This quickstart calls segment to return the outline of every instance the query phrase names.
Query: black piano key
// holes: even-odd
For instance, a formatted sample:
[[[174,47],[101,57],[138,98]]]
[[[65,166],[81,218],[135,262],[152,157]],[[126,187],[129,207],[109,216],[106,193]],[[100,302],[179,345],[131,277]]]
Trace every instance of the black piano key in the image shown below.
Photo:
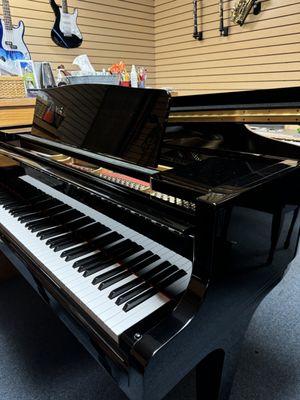
[[[147,265],[149,265],[149,263],[153,263],[156,259],[154,255],[152,261],[137,263],[130,269],[124,270],[124,266],[123,264],[118,268],[113,269],[114,273],[110,273],[110,271],[106,274],[102,274],[101,277],[101,282],[98,288],[100,290],[106,289],[106,288],[135,273],[142,269]],[[159,259],[158,255],[157,258]]]
[[[120,266],[120,270],[114,269],[115,273],[109,273],[110,271],[107,273],[107,277],[106,274],[102,274],[102,278],[99,285],[98,289],[101,290],[105,289],[113,284],[114,284],[123,279],[139,271],[155,261],[160,258],[157,255],[157,259],[154,255],[151,260],[147,260],[147,262],[137,264],[130,269],[124,271],[124,269],[123,265]],[[136,281],[140,278],[135,278],[135,282],[133,287],[140,283],[144,281],[141,277],[138,282]],[[112,298],[116,296],[113,296],[109,298]]]
[[[79,269],[79,272],[85,271],[83,276],[87,277],[97,272],[107,268],[112,265],[119,263],[121,263],[121,259],[131,256],[137,253],[142,250],[142,246],[135,245],[130,247],[127,249],[123,249],[121,253],[117,256],[111,257],[110,255],[104,254],[101,260],[101,254],[99,254],[98,260],[93,263]],[[93,284],[96,284],[100,282],[105,278],[105,273],[100,275],[94,278]],[[123,272],[124,270],[123,266],[122,268]]]
[[[10,192],[6,191],[8,190],[3,189],[3,190],[1,189],[0,195],[0,199],[9,197],[11,195]]]
[[[14,216],[18,216],[19,211],[20,212],[23,213],[21,212],[28,210],[26,209],[30,209],[31,205],[27,204],[20,204],[18,205],[10,208],[9,213]]]
[[[48,198],[42,199],[38,199],[38,201],[32,201],[30,202],[36,210],[46,210],[52,208],[56,206],[62,205],[64,204],[60,201],[56,199],[50,197]]]
[[[61,226],[57,226],[55,227],[41,231],[38,232],[36,236],[40,238],[42,240],[46,240],[52,237],[65,233],[65,229]]]
[[[86,277],[94,274],[100,271],[101,270],[108,268],[108,267],[117,263],[121,263],[121,257],[127,257],[136,253],[142,250],[142,249],[141,245],[140,247],[135,249],[133,248],[126,250],[125,249],[123,254],[118,257],[110,258],[105,261],[101,263],[96,265],[95,267],[86,269],[84,275],[82,276]],[[115,273],[111,274],[109,270],[106,276],[106,273],[98,275],[99,276],[95,277],[92,283],[95,285],[101,282],[107,278],[112,277]],[[120,272],[125,270],[124,269],[122,265],[121,268],[120,266],[121,270]],[[114,272],[118,274],[118,271]]]
[[[171,264],[167,261],[164,261],[150,270],[142,274],[131,282],[136,283],[136,285],[140,284],[142,278],[149,287],[149,281],[154,278],[155,275],[160,273],[164,270],[170,267]],[[134,296],[136,295],[134,289],[132,289],[132,290],[119,297],[116,302],[117,305],[121,304],[130,299]]]
[[[113,276],[108,278],[102,282],[100,284],[98,288],[99,290],[103,290],[116,283],[130,276],[131,274],[132,273],[128,270],[126,271],[125,272],[121,266],[121,271]]]
[[[110,260],[111,259],[106,258],[103,262],[103,258],[99,263],[99,259],[98,261],[94,261],[92,265],[91,263],[87,269],[85,266],[84,270],[82,267],[78,269],[78,272],[84,272],[83,276],[86,277],[87,277],[105,269],[110,266],[116,263]]]
[[[72,233],[74,240],[88,241],[89,237],[89,231],[85,232],[83,229],[90,227],[92,231],[92,227],[98,224],[97,223],[91,219],[90,220],[92,221],[86,220],[85,222],[82,218],[78,220],[70,221],[64,224],[63,225],[68,233]]]
[[[80,265],[79,272],[85,271],[89,271],[93,269],[99,265],[102,271],[104,265],[105,268],[115,263],[120,262],[120,264],[123,260],[140,252],[143,248],[135,243],[133,243],[128,239],[121,242],[125,246],[119,247],[118,252],[115,248],[115,252],[112,256],[110,253],[110,248],[106,249],[105,247],[104,249],[93,262],[90,262],[83,266]],[[96,272],[92,272],[86,275],[88,276]]]
[[[52,216],[53,221],[56,221],[60,223],[61,224],[67,223],[67,222],[75,220],[84,216],[84,214],[83,214],[77,210],[73,209],[68,210],[62,211]]]
[[[52,223],[49,223],[49,221],[44,221],[44,222],[40,224],[37,226],[35,226],[30,229],[29,229],[32,233],[36,233],[40,231],[44,230],[48,228],[54,227],[56,225]]]
[[[130,311],[130,310],[139,305],[153,296],[159,292],[158,289],[151,287],[153,288],[149,288],[137,296],[133,299],[129,300],[123,307],[123,310],[126,312]]]
[[[67,250],[64,251],[60,256],[61,258],[65,258],[65,262],[66,260],[67,262],[72,260],[90,253],[95,249],[92,248],[89,243],[83,243],[75,248]]]
[[[53,246],[53,251],[56,252],[64,250],[74,246],[75,245],[81,243],[78,241],[79,242],[75,242],[73,238],[72,239],[66,240],[63,242],[59,244],[57,244],[54,248]]]
[[[73,232],[85,226],[87,226],[95,222],[92,218],[86,216],[84,217],[79,219],[73,220],[75,221],[70,221],[64,224],[65,229],[69,231]]]
[[[102,254],[102,252],[95,254],[84,258],[75,262],[74,261],[73,268],[80,268],[91,265],[95,266],[95,263],[99,262],[99,254]],[[100,259],[101,261],[101,258]]]
[[[111,259],[111,258],[106,252],[102,251],[99,252],[99,253],[92,255],[77,261],[73,264],[73,268],[79,268],[78,272],[82,272],[87,269],[95,267],[97,264],[105,262]],[[133,258],[128,256],[127,255],[128,259],[132,259]],[[151,251],[150,254],[152,254]]]
[[[96,223],[80,228],[76,231],[76,235],[77,235],[86,239],[87,240],[97,237],[105,233],[110,231],[110,229],[100,223]]]
[[[146,281],[153,279],[154,276],[159,273],[166,269],[171,265],[170,262],[166,261],[164,261],[162,262],[150,270],[146,271],[142,274],[140,276]]]
[[[90,252],[97,249],[99,247],[100,249],[109,244],[121,239],[123,235],[121,235],[116,232],[111,232],[109,233],[99,237],[98,238],[87,243],[77,247],[74,249],[67,250],[63,252],[60,256],[66,260],[67,261],[69,261],[89,253]]]
[[[91,283],[95,285],[101,282],[101,280],[104,280],[114,276],[117,274],[122,272],[123,271],[124,271],[122,267],[117,265],[112,269],[111,270],[106,272],[95,278]],[[115,264],[114,262],[111,263],[105,266],[105,268],[106,268]],[[87,276],[85,274],[90,274],[88,273],[92,272],[87,270],[83,276]],[[96,272],[98,272],[97,270]]]
[[[78,245],[83,242],[79,241],[75,241],[73,237],[72,237],[68,239],[65,239],[62,241],[58,243],[51,247],[54,252],[56,252],[68,249],[73,246]]]
[[[127,239],[120,242],[113,246],[109,245],[103,247],[101,254],[99,254],[98,261],[100,263],[104,263],[111,260],[112,261],[120,261],[126,257],[128,257],[137,253],[141,250],[142,250],[142,246],[140,246],[128,239]],[[90,266],[86,266],[86,270],[90,268]]]
[[[43,210],[38,210],[36,211],[33,209],[30,211],[23,212],[22,215],[17,218],[21,223],[32,221],[39,218],[40,217],[51,216],[68,209],[70,209],[71,208],[66,205],[62,204],[59,204],[49,209]]]
[[[34,211],[31,204],[27,204],[27,205],[22,207],[19,209],[15,208],[14,210],[10,212],[15,218],[23,216],[28,214],[34,212]]]
[[[169,287],[169,286],[177,281],[186,275],[187,275],[187,272],[182,269],[178,270],[178,268],[177,267],[177,271],[170,276],[165,279],[156,285],[156,288],[160,290],[158,291],[162,291]]]
[[[18,217],[18,221],[22,223],[29,222],[36,219],[48,216],[51,216],[68,209],[70,209],[71,208],[66,205],[62,204],[59,204],[54,206],[49,209],[43,210],[43,209],[35,211],[33,207],[31,211],[32,212],[24,211],[21,216]],[[44,212],[48,214],[46,216]]]
[[[9,199],[11,198],[7,199],[3,201],[1,201],[1,205],[2,205],[4,209],[9,209],[9,208],[17,205],[20,204],[20,201],[15,199]]]
[[[123,306],[123,311],[127,312],[131,310],[153,296],[166,288],[187,274],[184,270],[180,270],[176,267],[177,271],[163,280],[155,287],[150,288],[145,291],[136,297],[130,300]]]
[[[51,198],[41,199],[43,200],[38,199],[38,201],[31,201],[32,207],[36,210],[41,210],[45,211],[57,206],[62,206],[64,203],[56,199],[49,197]]]
[[[5,202],[9,201],[7,202],[11,201],[15,201],[17,200],[14,196],[10,195],[4,195],[6,196],[2,196],[0,199],[0,203],[2,206]],[[21,200],[19,200],[19,203],[23,201]]]
[[[63,213],[62,212],[71,210],[73,209],[69,206],[65,204],[59,204],[52,207],[47,209],[48,210],[43,210],[47,215],[48,216],[54,216],[59,213]]]
[[[115,289],[109,294],[109,298],[112,299],[119,296],[124,293],[133,288],[144,281],[143,280],[142,278],[137,278]],[[132,273],[139,271],[144,268],[150,265],[159,260],[159,256],[155,255],[152,254],[150,257],[143,260],[132,266],[129,266],[129,270],[131,274]]]
[[[140,294],[151,287],[148,283],[145,282],[141,284],[122,295],[118,297],[117,301],[116,299],[116,304],[119,305],[123,304],[133,298]]]
[[[73,239],[73,234],[71,233],[65,233],[65,234],[58,237],[48,239],[45,244],[51,248],[54,248],[56,245],[61,243],[67,240]]]
[[[177,267],[174,265],[171,266],[157,274],[152,278],[148,280],[150,284],[155,286],[157,284],[161,281],[168,277],[177,271],[178,271],[178,267]]]
[[[147,250],[142,253],[134,255],[135,256],[128,257],[122,261],[122,265],[124,269],[125,268],[129,269],[134,267],[142,262],[148,262],[151,257],[152,261],[153,259],[155,260],[150,262],[153,262],[159,259],[159,256],[153,254],[151,251]]]
[[[17,218],[20,223],[24,223],[35,220],[44,216],[43,215],[41,212],[32,212]]]
[[[97,257],[94,260],[90,261],[83,266],[81,266],[78,268],[78,272],[89,271],[93,270],[94,271],[96,267],[101,267],[99,270],[105,269],[108,262],[108,264],[112,263],[113,264],[111,257],[110,257],[102,251],[99,251],[99,253],[97,253]],[[96,272],[92,272],[84,276],[88,276]]]
[[[133,242],[129,239],[125,239],[125,240],[113,245],[106,248],[107,253],[111,256],[113,257],[116,256],[116,257],[120,254],[125,250],[135,248],[137,247],[137,244]]]
[[[3,206],[3,207],[5,210],[9,210],[13,207],[18,206],[16,205],[20,205],[21,202],[18,200],[15,199],[11,200],[7,200]]]
[[[44,229],[48,226],[50,227],[54,225],[55,224],[51,223],[51,218],[49,217],[45,217],[38,220],[31,222],[27,222],[25,225],[26,228],[31,231],[34,232],[40,229]]]
[[[49,196],[46,197],[46,195],[33,195],[35,196],[29,195],[22,195],[22,201],[27,203],[34,204],[38,202],[44,200],[42,201],[49,200]]]

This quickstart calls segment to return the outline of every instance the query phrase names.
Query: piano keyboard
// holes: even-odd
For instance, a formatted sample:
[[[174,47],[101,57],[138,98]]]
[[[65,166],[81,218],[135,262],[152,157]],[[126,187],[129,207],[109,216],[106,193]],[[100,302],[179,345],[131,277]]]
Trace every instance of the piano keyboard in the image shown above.
[[[29,176],[23,176],[11,184],[11,190],[0,189],[0,224],[35,257],[39,260],[49,275],[116,341],[122,333],[167,303],[186,288],[190,278],[192,266],[191,261],[130,228]]]

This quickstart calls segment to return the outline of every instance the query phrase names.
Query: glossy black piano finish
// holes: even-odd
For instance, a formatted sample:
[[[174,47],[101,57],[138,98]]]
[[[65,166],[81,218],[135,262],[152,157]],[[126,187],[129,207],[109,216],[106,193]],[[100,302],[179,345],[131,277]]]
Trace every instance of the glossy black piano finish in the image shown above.
[[[280,280],[295,256],[298,247],[300,194],[298,187],[300,176],[300,151],[283,143],[269,141],[268,152],[259,152],[261,139],[246,131],[252,142],[250,147],[248,138],[244,139],[245,129],[243,122],[191,122],[190,118],[179,118],[180,110],[185,113],[187,108],[195,111],[212,107],[214,114],[229,109],[258,109],[261,117],[262,109],[296,108],[300,100],[297,89],[287,89],[274,92],[268,91],[217,96],[193,96],[173,99],[169,121],[162,147],[143,160],[127,157],[128,153],[117,153],[104,145],[103,150],[77,142],[57,141],[61,129],[57,126],[51,135],[42,129],[37,133],[37,125],[42,125],[38,106],[32,134],[3,135],[0,144],[0,153],[17,161],[16,168],[1,170],[1,182],[10,181],[25,173],[120,222],[191,260],[193,269],[186,290],[171,302],[123,333],[118,344],[73,300],[45,270],[39,260],[30,256],[22,244],[14,243],[8,232],[2,227],[3,250],[35,288],[111,376],[130,399],[160,400],[190,371],[196,367],[199,399],[228,399],[236,362],[245,331],[257,306],[264,297]],[[148,182],[152,190],[136,190],[117,181],[107,180],[94,173],[94,166],[107,168]],[[85,100],[98,95],[98,87],[91,85],[46,90],[46,94],[59,99],[76,95]],[[50,156],[59,153],[78,158],[87,169],[73,168],[71,164],[61,162]],[[168,115],[168,99],[159,92],[152,91],[154,98],[162,98],[166,105],[160,116]],[[147,91],[136,91],[148,105]],[[134,130],[127,139],[132,144],[138,136]],[[91,130],[98,135],[99,124]],[[169,168],[154,168],[160,163]],[[107,137],[105,133],[101,143],[106,143]],[[152,141],[158,146],[160,137]],[[176,111],[176,122],[171,117]],[[89,142],[99,143],[93,137]],[[99,97],[103,90],[99,84]],[[117,126],[123,128],[121,121]]]
[[[100,153],[121,158],[128,161],[132,161],[142,166],[156,166],[160,150],[162,137],[167,118],[169,97],[165,91],[159,90],[137,90],[124,87],[116,87],[109,85],[72,85],[66,87],[61,91],[49,89],[41,92],[36,101],[36,110],[33,123],[32,132],[33,136],[47,138],[58,143],[63,143],[95,153]]]

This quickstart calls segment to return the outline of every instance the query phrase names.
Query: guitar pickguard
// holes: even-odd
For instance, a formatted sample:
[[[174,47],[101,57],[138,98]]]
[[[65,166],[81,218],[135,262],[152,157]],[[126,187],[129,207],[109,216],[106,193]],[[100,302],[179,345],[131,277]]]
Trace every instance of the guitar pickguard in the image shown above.
[[[51,33],[51,37],[55,44],[61,47],[66,48],[74,48],[79,47],[82,43],[82,36],[80,31],[77,25],[77,10],[75,10],[73,14],[67,13],[63,13],[62,8],[57,5],[54,0],[50,0],[50,3],[56,17]]]
[[[0,20],[0,58],[7,60],[30,59],[30,55],[28,50],[23,40],[24,32],[24,25],[22,21],[20,21],[19,25],[11,30],[6,30],[6,29],[2,20]]]

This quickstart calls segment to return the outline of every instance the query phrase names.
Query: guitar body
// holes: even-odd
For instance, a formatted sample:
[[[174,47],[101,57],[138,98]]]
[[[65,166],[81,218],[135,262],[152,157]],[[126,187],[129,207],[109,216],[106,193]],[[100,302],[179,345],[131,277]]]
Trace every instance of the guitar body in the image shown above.
[[[23,39],[25,29],[24,24],[21,20],[17,26],[13,26],[12,29],[6,29],[4,23],[2,19],[0,19],[0,58],[7,60],[30,59],[30,54],[28,49]]]
[[[63,12],[62,8],[57,5],[54,0],[50,0],[50,4],[54,12],[55,16],[55,22],[51,32],[51,37],[55,44],[61,47],[66,48],[74,48],[79,47],[82,43],[82,36],[80,31],[77,25],[77,18],[78,12],[76,8],[73,14]]]

